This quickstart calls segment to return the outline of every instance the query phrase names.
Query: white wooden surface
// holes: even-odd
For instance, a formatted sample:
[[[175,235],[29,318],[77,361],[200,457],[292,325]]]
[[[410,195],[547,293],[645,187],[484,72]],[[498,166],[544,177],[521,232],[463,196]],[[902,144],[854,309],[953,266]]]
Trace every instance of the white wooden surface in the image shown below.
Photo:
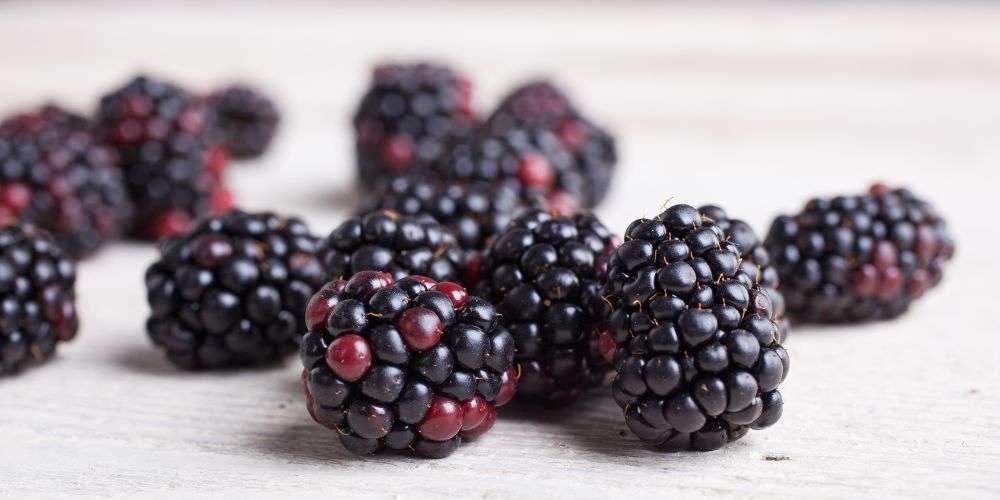
[[[0,2],[0,110],[9,111],[50,97],[89,110],[98,94],[141,68],[204,88],[232,77],[247,77],[276,93],[287,117],[274,153],[258,163],[232,169],[232,181],[243,206],[298,212],[323,234],[344,217],[354,201],[348,117],[374,60],[423,56],[450,60],[475,78],[484,107],[509,85],[535,74],[553,74],[574,91],[579,101],[618,132],[624,159],[613,193],[598,213],[618,232],[634,217],[654,214],[666,199],[693,203],[716,202],[764,230],[775,212],[797,209],[809,194],[861,189],[872,179],[904,183],[935,201],[951,219],[960,249],[944,283],[902,320],[859,327],[797,328],[787,343],[793,371],[782,389],[787,405],[780,424],[712,453],[652,453],[627,436],[615,403],[601,394],[566,412],[535,416],[524,411],[506,412],[489,437],[442,461],[350,456],[304,412],[295,358],[276,369],[193,374],[176,371],[150,346],[142,330],[146,307],[141,275],[155,254],[150,246],[116,244],[81,266],[79,289],[83,333],[49,365],[0,382],[0,495],[19,498],[70,495],[132,497],[507,497],[642,498],[742,496],[767,497],[1000,497],[1000,393],[996,262],[999,239],[994,211],[1000,158],[1000,5],[987,3],[817,3],[706,5],[523,3],[413,5],[297,3],[122,3]]]

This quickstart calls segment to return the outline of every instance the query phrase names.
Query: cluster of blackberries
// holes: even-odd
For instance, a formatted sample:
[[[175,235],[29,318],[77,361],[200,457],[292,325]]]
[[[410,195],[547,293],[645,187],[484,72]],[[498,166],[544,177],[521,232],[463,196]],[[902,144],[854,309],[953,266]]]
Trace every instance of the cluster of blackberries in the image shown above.
[[[407,214],[430,214],[455,232],[463,248],[480,250],[520,209],[545,206],[567,213],[594,206],[606,196],[617,157],[613,137],[583,116],[562,92],[549,82],[531,82],[512,91],[484,121],[471,109],[472,87],[469,80],[445,66],[423,63],[408,65],[387,65],[376,67],[371,84],[354,117],[359,181],[373,190],[362,213],[383,207]]]
[[[118,237],[132,218],[132,203],[126,191],[121,172],[116,166],[113,150],[98,141],[91,132],[87,120],[52,104],[33,111],[14,115],[0,123],[0,225],[20,220],[28,221],[51,232],[60,246],[75,259],[90,254],[105,242]]]
[[[274,106],[267,98],[244,86],[233,86],[201,98],[173,84],[141,75],[102,98],[92,120],[72,113],[52,104],[9,116],[0,123],[0,225],[25,220],[51,232],[58,244],[75,259],[91,254],[104,243],[125,234],[147,240],[185,231],[199,218],[230,209],[232,198],[221,176],[230,155],[241,158],[262,154],[274,133],[279,118]]]
[[[798,215],[777,217],[764,241],[745,223],[716,206],[677,205],[628,225],[621,240],[588,211],[606,196],[616,158],[614,139],[576,110],[565,94],[546,81],[518,87],[483,121],[472,111],[469,81],[442,65],[380,66],[354,118],[359,176],[371,190],[355,214],[321,239],[296,218],[234,210],[222,176],[228,157],[253,157],[265,151],[279,122],[274,104],[251,89],[237,85],[202,98],[168,83],[141,76],[102,99],[94,124],[52,105],[0,122],[0,374],[49,358],[58,342],[77,334],[73,260],[121,233],[160,240],[160,258],[147,269],[148,335],[172,363],[191,370],[273,363],[298,349],[308,412],[318,423],[336,431],[345,448],[363,455],[387,448],[440,459],[493,428],[499,407],[514,399],[537,408],[572,405],[584,392],[607,381],[627,427],[644,442],[665,450],[712,450],[779,421],[784,405],[778,388],[788,374],[788,316],[805,321],[859,321],[895,317],[940,280],[955,248],[944,221],[931,206],[906,190],[876,185],[865,195],[811,200]]]
[[[227,87],[205,97],[190,92],[172,83],[145,76],[140,76],[101,98],[95,120],[98,137],[113,146],[136,212],[130,231],[132,236],[152,240],[186,231],[200,218],[223,213],[233,206],[232,196],[225,183],[223,173],[230,157],[245,158],[261,155],[273,137],[278,121],[277,109],[268,98],[242,85]]]

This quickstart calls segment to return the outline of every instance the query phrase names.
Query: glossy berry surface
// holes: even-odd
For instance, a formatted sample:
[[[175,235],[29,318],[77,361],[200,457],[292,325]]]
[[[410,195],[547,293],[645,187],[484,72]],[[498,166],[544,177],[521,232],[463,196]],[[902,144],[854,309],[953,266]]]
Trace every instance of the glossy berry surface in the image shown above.
[[[347,278],[362,270],[386,271],[397,279],[410,274],[426,276],[438,281],[460,281],[466,255],[458,245],[453,233],[429,216],[406,216],[391,210],[378,210],[346,221],[332,231],[320,246],[319,255],[328,279]]]
[[[203,220],[189,233],[162,241],[160,258],[146,272],[147,296],[151,311],[147,324],[147,332],[154,344],[166,351],[168,359],[178,366],[189,369],[207,369],[260,364],[274,361],[294,350],[299,336],[306,329],[307,305],[323,282],[323,272],[315,253],[318,241],[301,221],[272,214],[232,211],[223,215]]]
[[[893,318],[907,311],[912,303],[941,281],[946,264],[953,257],[955,246],[946,223],[933,207],[906,189],[893,189],[876,184],[867,194],[811,200],[798,215],[776,217],[765,242],[782,280],[789,313],[801,320],[827,323],[852,322]]]
[[[468,250],[481,250],[489,238],[501,231],[524,204],[516,191],[506,186],[479,182],[466,183],[456,182],[445,182],[420,176],[403,176],[390,179],[375,189],[362,205],[361,214],[380,209],[390,209],[404,215],[423,216],[429,215],[452,231],[461,247]]]
[[[98,143],[92,134],[87,120],[53,105],[47,105],[34,110],[9,117],[0,124],[0,225],[17,220],[29,221],[49,232],[59,245],[73,257],[78,258],[91,254],[103,244],[121,235],[131,217],[132,207],[122,176],[115,163],[112,150]]]
[[[478,120],[471,106],[471,85],[464,77],[448,67],[429,63],[380,65],[374,69],[371,84],[361,101],[353,119],[359,183],[370,186],[385,179],[404,174],[425,171],[430,164],[442,156],[455,143],[468,137]]]
[[[75,303],[75,265],[47,233],[30,223],[0,226],[0,375],[13,373],[28,365],[42,363],[54,354],[58,342],[71,340],[76,336],[79,325]]]
[[[469,294],[459,284],[434,281],[423,276],[409,276],[396,280],[386,271],[362,271],[345,280],[336,280],[322,287],[308,308],[309,330],[301,341],[300,353],[304,368],[302,377],[308,411],[318,423],[337,431],[344,448],[363,455],[386,448],[438,459],[450,454],[464,441],[475,439],[488,431],[496,420],[496,409],[514,396],[517,381],[513,368],[514,342],[491,303]]]
[[[516,88],[505,97],[497,108],[487,119],[483,128],[493,134],[502,134],[514,130],[543,130],[552,134],[570,159],[570,165],[566,172],[553,171],[557,176],[556,182],[564,186],[557,193],[568,193],[578,197],[581,207],[593,207],[604,199],[609,189],[617,159],[617,151],[614,138],[607,131],[590,120],[574,105],[564,92],[551,82],[542,80],[529,82]],[[568,179],[558,179],[560,174]]]
[[[214,92],[208,99],[208,133],[214,142],[221,144],[233,157],[242,159],[261,156],[268,148],[277,130],[280,119],[279,112],[271,99],[256,89],[237,83]]]
[[[100,100],[95,122],[99,138],[112,146],[118,158],[135,211],[135,216],[130,232],[132,236],[152,240],[186,231],[201,217],[223,212],[231,207],[232,200],[220,176],[229,158],[224,150],[211,143],[206,132],[207,116],[205,102],[176,85],[145,76],[139,76]]]
[[[608,255],[613,251],[616,242],[609,230],[591,214],[557,217],[536,209],[517,218],[484,250],[478,270],[479,281],[473,288],[473,293],[496,304],[505,325],[512,333],[516,347],[515,361],[519,375],[518,400],[560,407],[572,403],[588,388],[597,384],[612,366],[597,353],[596,342],[601,333],[601,323],[607,311],[601,293]]]
[[[623,244],[610,257],[605,295],[612,308],[607,325],[618,347],[615,357],[616,373],[612,388],[614,398],[623,409],[627,427],[643,441],[664,450],[713,450],[744,436],[750,428],[760,429],[774,424],[781,416],[783,401],[777,388],[788,373],[788,356],[781,344],[785,334],[779,312],[780,302],[766,256],[748,226],[728,219],[718,207],[705,207],[700,211],[688,205],[674,205],[653,219],[638,219],[628,226]]]

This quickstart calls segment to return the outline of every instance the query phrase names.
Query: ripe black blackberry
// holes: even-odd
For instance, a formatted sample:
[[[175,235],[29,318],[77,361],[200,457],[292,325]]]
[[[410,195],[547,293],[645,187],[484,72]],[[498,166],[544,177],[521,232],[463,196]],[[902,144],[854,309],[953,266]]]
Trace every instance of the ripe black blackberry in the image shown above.
[[[309,331],[303,338],[300,351],[304,368],[302,376],[308,411],[317,423],[338,431],[341,443],[353,453],[370,454],[382,448],[412,451],[421,456],[440,459],[452,453],[465,440],[473,440],[490,430],[496,419],[496,408],[511,400],[516,389],[516,374],[511,368],[515,344],[510,334],[501,324],[493,306],[455,283],[434,281],[422,276],[410,276],[394,281],[390,273],[363,270],[346,281],[338,280],[325,285],[310,302],[306,315]]]
[[[519,375],[518,400],[557,406],[569,405],[586,389],[598,383],[611,367],[596,349],[607,307],[601,295],[608,255],[615,249],[616,239],[592,214],[558,217],[541,210],[533,210],[515,219],[483,252],[478,269],[478,281],[472,292],[497,305],[504,323],[513,335],[516,346],[515,361]]]
[[[230,195],[220,176],[229,158],[223,149],[209,143],[205,129],[206,109],[204,101],[175,85],[140,75],[121,88],[101,98],[95,122],[100,137],[115,148],[135,210],[135,217],[130,233],[135,237],[154,240],[162,236],[187,232],[197,219],[203,216],[221,213],[231,207]]]
[[[393,64],[377,66],[373,72],[372,82],[353,117],[359,181],[368,187],[382,179],[406,173],[423,171],[446,152],[451,145],[469,136],[478,120],[471,106],[471,85],[464,77],[446,66],[420,63],[407,65]]]
[[[348,278],[359,271],[372,270],[389,272],[396,280],[410,274],[426,276],[437,281],[461,281],[465,263],[465,255],[452,232],[429,216],[406,216],[391,210],[378,210],[346,221],[332,231],[320,246],[319,256],[330,280]]]
[[[390,209],[404,215],[429,215],[453,231],[461,248],[469,250],[482,249],[488,239],[503,229],[510,221],[513,215],[523,204],[516,191],[506,186],[477,182],[470,183],[444,182],[431,178],[412,175],[389,179],[379,185],[363,204],[359,213],[363,214],[380,209]]]
[[[485,128],[495,134],[517,129],[542,129],[552,132],[572,159],[573,169],[583,179],[578,189],[583,207],[592,207],[599,203],[607,194],[617,160],[617,153],[614,138],[606,131],[589,120],[580,113],[565,94],[549,81],[534,81],[517,88],[503,100],[486,122]]]
[[[253,158],[263,154],[273,139],[279,123],[279,112],[270,98],[256,90],[244,85],[236,84],[221,89],[209,96],[209,134],[212,139],[226,148],[234,158]]]
[[[866,195],[815,199],[807,203],[803,211],[795,216],[780,216],[773,223],[765,243],[774,258],[775,265],[780,275],[789,313],[802,320],[829,323],[886,319],[901,315],[917,299],[942,279],[944,267],[954,254],[954,245],[945,222],[931,206],[905,189],[891,189],[883,185],[874,185]]]
[[[45,232],[28,222],[0,227],[0,374],[12,373],[31,363],[42,363],[55,352],[57,342],[71,340],[76,336],[79,323],[75,307],[75,267],[73,262]]]
[[[18,219],[30,221],[48,231],[58,244],[73,257],[78,258],[88,255],[104,243],[120,235],[131,215],[131,206],[120,171],[115,164],[112,151],[96,142],[85,119],[53,105],[47,105],[29,112],[15,115],[0,123],[0,224]]]
[[[294,350],[299,335],[305,330],[303,318],[307,302],[323,283],[323,271],[315,254],[317,242],[304,223],[295,218],[284,218],[271,213],[248,213],[235,210],[222,215],[202,220],[190,233],[165,239],[162,244],[160,259],[146,272],[146,284],[151,315],[147,322],[147,332],[154,344],[166,350],[167,356],[174,364],[187,369],[215,368],[266,363]]]
[[[625,240],[609,260],[605,295],[613,309],[607,321],[615,343],[603,342],[605,356],[614,356],[617,370],[612,393],[624,412],[626,424],[641,440],[666,450],[713,450],[745,435],[750,428],[760,429],[774,424],[782,413],[782,400],[777,388],[788,372],[788,356],[781,344],[784,334],[777,318],[771,290],[762,285],[770,273],[755,264],[748,265],[743,255],[766,261],[761,250],[745,248],[757,239],[733,222],[717,224],[711,216],[722,218],[713,206],[702,213],[688,205],[674,205],[655,218],[635,220],[626,230]]]

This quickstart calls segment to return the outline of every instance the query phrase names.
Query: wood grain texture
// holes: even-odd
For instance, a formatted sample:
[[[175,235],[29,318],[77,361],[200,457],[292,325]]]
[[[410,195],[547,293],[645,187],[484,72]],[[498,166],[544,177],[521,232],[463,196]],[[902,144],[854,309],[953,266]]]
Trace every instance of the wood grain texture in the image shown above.
[[[787,343],[793,371],[782,389],[787,408],[780,423],[713,453],[657,454],[626,434],[617,406],[601,392],[569,411],[538,416],[524,410],[507,411],[490,436],[442,461],[347,455],[331,433],[313,424],[304,410],[294,358],[279,368],[206,374],[179,373],[151,348],[142,330],[146,309],[141,275],[155,254],[149,246],[118,244],[81,265],[79,289],[83,333],[49,365],[0,382],[0,495],[17,498],[68,495],[134,497],[510,498],[519,496],[568,498],[785,497],[1000,497],[1000,387],[995,263],[1000,239],[991,210],[1000,182],[1000,6],[988,3],[817,3],[706,5],[525,3],[331,4],[317,2],[141,3],[31,1],[0,3],[0,112],[18,109],[51,97],[90,110],[98,94],[141,68],[205,88],[231,77],[247,77],[277,94],[287,117],[275,151],[260,162],[232,169],[234,189],[246,208],[273,208],[303,215],[318,232],[326,232],[346,215],[355,199],[348,118],[374,60],[423,56],[446,59],[465,69],[479,85],[484,108],[512,83],[542,73],[564,81],[588,110],[613,126],[621,141],[623,163],[612,195],[597,212],[618,232],[634,217],[654,214],[667,199],[697,204],[715,201],[763,231],[773,214],[796,209],[809,194],[862,189],[872,178],[905,183],[934,200],[952,222],[960,249],[943,285],[899,321],[857,327],[796,328]]]

